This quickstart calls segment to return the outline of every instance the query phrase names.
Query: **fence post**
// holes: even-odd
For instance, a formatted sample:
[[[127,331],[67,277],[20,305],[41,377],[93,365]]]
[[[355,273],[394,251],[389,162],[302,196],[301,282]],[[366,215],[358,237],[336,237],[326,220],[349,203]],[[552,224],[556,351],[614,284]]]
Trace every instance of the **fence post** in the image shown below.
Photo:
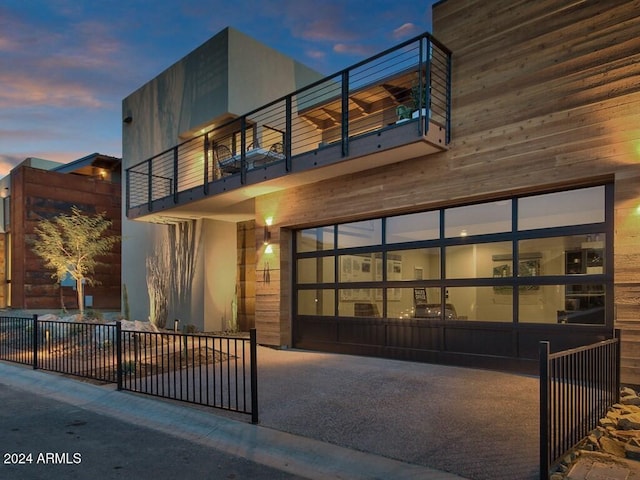
[[[539,380],[540,384],[539,388],[540,392],[540,476],[540,480],[548,480],[549,474],[549,404],[548,396],[549,394],[549,363],[550,343],[546,341],[539,342],[539,366],[540,376]]]
[[[620,400],[621,374],[620,372],[621,368],[621,329],[618,328],[614,330],[614,335],[617,340],[615,345],[616,349],[615,358],[616,363],[615,370],[615,384],[616,388],[615,397],[614,397],[617,404]]]
[[[121,331],[122,333],[121,325],[121,321],[117,319],[116,324],[116,366],[117,390],[122,390],[123,379],[122,362],[122,348]]]
[[[34,313],[33,317],[33,354],[32,358],[33,362],[33,368],[34,370],[38,368],[38,360],[37,356],[38,348],[38,338],[39,334],[38,323],[38,315]]]
[[[257,368],[257,340],[256,329],[252,328],[250,331],[250,355],[251,377],[251,407],[252,423],[256,425],[259,421],[258,410],[258,391]]]

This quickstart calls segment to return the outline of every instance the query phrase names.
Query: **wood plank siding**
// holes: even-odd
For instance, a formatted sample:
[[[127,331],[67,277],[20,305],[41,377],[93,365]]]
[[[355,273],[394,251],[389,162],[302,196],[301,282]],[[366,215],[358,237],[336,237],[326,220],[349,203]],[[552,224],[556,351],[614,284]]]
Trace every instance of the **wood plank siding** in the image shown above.
[[[614,250],[616,323],[630,339],[640,324],[640,35],[640,1],[508,0],[446,0],[433,6],[433,35],[453,52],[451,145],[447,151],[256,198],[256,245],[258,258],[256,280],[256,322],[260,342],[276,345],[290,345],[292,279],[272,272],[270,285],[260,284],[264,259],[262,244],[263,219],[272,215],[276,223],[271,228],[274,250],[269,265],[278,264],[278,272],[290,272],[291,233],[294,229],[511,196],[525,192],[540,192],[566,187],[613,182],[615,187],[615,229]],[[640,331],[637,341],[623,343],[623,380],[640,384]]]

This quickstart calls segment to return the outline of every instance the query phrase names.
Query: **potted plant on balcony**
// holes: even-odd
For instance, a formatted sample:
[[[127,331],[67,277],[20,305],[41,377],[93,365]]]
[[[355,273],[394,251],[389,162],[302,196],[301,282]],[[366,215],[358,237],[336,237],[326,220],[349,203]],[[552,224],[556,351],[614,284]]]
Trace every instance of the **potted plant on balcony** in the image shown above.
[[[427,88],[426,83],[421,86],[419,80],[415,80],[410,91],[410,101],[406,104],[401,104],[396,107],[396,112],[398,119],[396,123],[400,123],[412,119],[418,118],[421,113],[423,117],[427,117]]]
[[[413,109],[410,107],[406,105],[401,104],[396,107],[396,111],[397,117],[398,119],[396,123],[400,123],[411,119],[412,117]]]
[[[413,108],[412,114],[412,118],[418,118],[420,114],[424,117],[428,116],[427,115],[427,88],[426,84],[420,85],[420,81],[416,81],[413,85],[411,91],[412,106]]]

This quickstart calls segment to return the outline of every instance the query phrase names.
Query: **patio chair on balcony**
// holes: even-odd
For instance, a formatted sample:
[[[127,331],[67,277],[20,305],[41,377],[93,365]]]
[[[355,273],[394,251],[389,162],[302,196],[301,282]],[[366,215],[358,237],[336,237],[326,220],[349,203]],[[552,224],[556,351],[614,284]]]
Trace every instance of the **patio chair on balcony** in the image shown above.
[[[214,157],[220,172],[221,176],[229,175],[241,172],[241,160],[239,156],[234,156],[231,151],[226,145],[219,144],[214,147]]]
[[[257,168],[285,158],[284,151],[284,147],[281,142],[277,142],[272,145],[269,150],[265,152],[263,156],[254,160],[253,163],[253,168]]]

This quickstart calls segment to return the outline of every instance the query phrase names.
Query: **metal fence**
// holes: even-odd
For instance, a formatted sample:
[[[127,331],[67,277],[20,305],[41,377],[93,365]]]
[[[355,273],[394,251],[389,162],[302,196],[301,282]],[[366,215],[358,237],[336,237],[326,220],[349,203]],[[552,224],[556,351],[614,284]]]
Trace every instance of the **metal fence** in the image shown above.
[[[163,333],[122,331],[121,376],[118,381],[119,388],[126,390],[179,400],[252,415],[252,420],[257,424],[256,357],[256,347],[255,330],[251,330],[250,339],[171,333]]]
[[[258,423],[256,346],[256,329],[251,330],[249,338],[163,332],[143,332],[123,330],[120,322],[100,323],[38,320],[37,315],[31,318],[0,317],[0,359],[33,366],[34,369],[42,369],[117,384],[119,390],[126,390],[228,410],[250,415],[253,423]]]
[[[34,365],[34,337],[33,333],[34,325],[34,318],[0,317],[0,359],[27,365]]]
[[[550,342],[540,342],[540,480],[548,480],[551,468],[559,462],[561,458],[597,427],[599,419],[605,416],[609,408],[619,400],[620,382],[620,353],[619,330],[615,338],[586,346],[550,354]]]

